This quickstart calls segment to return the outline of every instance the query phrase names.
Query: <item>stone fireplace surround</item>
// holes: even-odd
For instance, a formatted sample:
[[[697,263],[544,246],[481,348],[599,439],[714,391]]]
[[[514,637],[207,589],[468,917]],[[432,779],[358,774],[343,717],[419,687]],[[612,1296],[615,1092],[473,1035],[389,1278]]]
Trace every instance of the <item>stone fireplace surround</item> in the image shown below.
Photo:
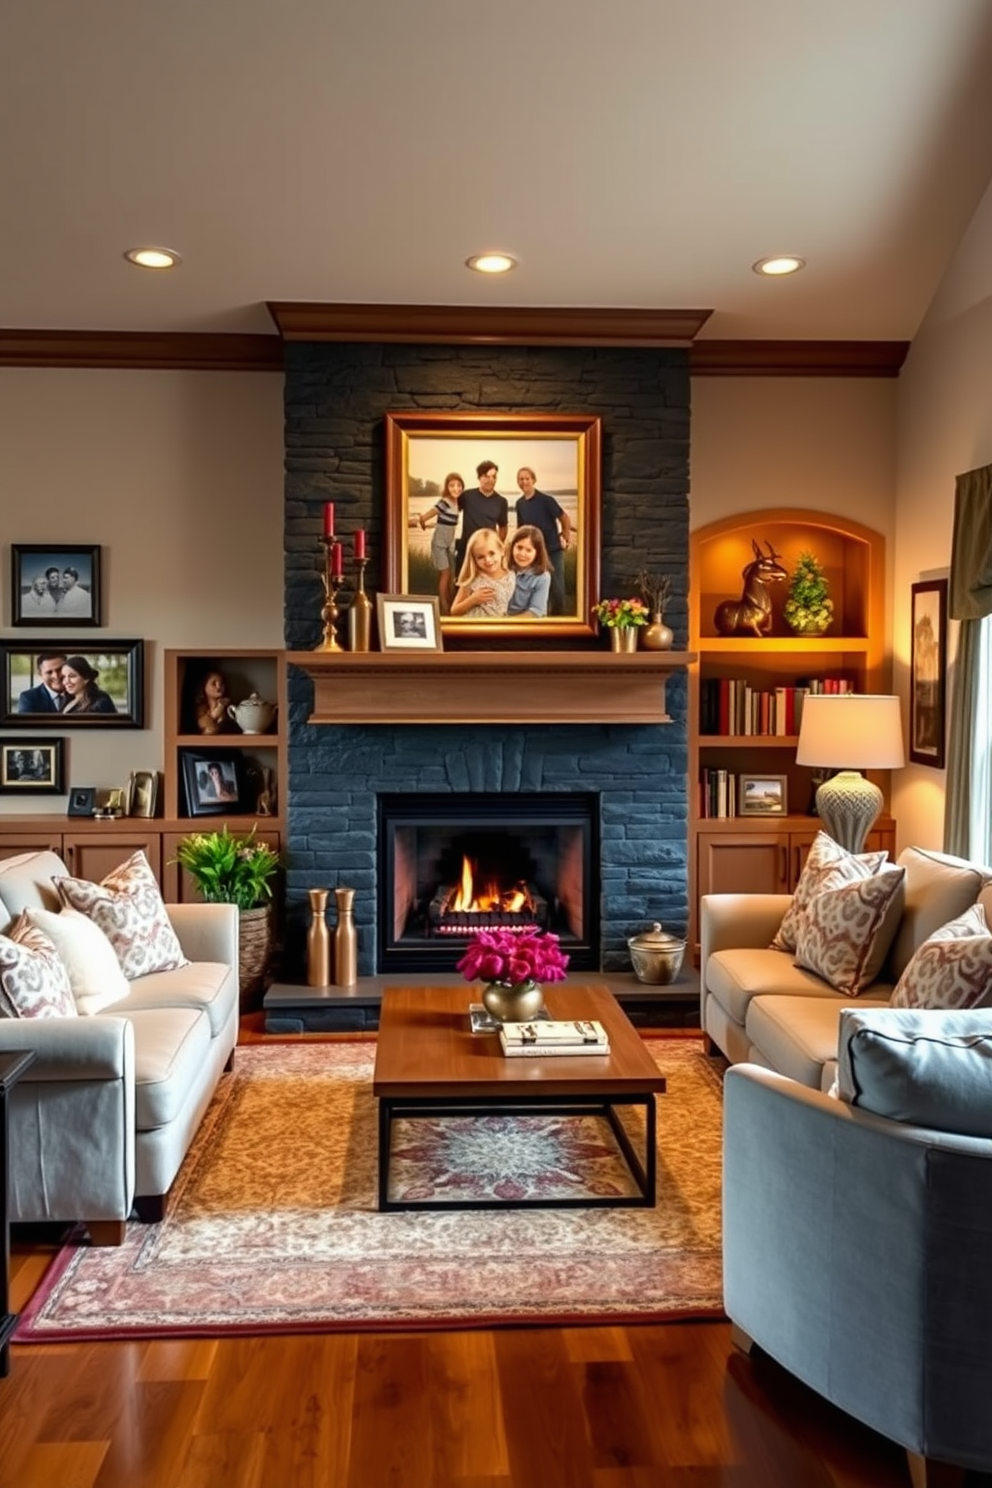
[[[335,501],[339,533],[366,528],[374,574],[382,537],[384,412],[410,408],[479,411],[597,412],[603,421],[601,594],[630,593],[630,574],[641,565],[672,575],[674,596],[667,618],[684,646],[687,625],[689,374],[685,350],[319,344],[297,343],[286,348],[286,639],[289,650],[309,650],[320,636],[319,534],[322,502]],[[599,800],[602,971],[629,969],[626,939],[656,919],[684,934],[688,916],[686,679],[679,671],[668,678],[668,724],[594,724],[583,720],[583,685],[576,682],[574,722],[563,724],[309,724],[314,688],[305,673],[290,668],[286,975],[301,977],[308,887],[354,886],[361,978],[376,974],[377,799],[380,794],[550,792],[593,793]]]

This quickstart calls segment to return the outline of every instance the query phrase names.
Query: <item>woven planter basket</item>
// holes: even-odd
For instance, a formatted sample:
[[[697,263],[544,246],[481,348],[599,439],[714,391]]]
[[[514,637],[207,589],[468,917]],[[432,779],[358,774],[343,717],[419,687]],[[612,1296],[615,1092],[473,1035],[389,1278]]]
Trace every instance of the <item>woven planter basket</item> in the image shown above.
[[[264,991],[273,951],[273,926],[272,911],[270,907],[260,907],[239,913],[239,982],[241,1011],[247,1011],[261,1005],[261,995]]]

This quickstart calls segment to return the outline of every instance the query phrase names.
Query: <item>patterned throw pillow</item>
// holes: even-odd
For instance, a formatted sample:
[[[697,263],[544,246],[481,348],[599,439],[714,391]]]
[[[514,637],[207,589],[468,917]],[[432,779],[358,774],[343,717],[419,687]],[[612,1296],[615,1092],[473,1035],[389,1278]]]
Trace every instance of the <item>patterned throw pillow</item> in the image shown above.
[[[964,1009],[992,1005],[992,935],[982,905],[976,904],[964,914],[935,931],[915,952],[893,991],[889,1006],[899,1008],[936,1009]]]
[[[88,916],[109,939],[125,977],[130,981],[153,972],[171,970],[188,964],[167,914],[156,879],[143,852],[138,851],[104,878],[101,884],[68,877],[58,877],[53,881],[64,904]]]
[[[826,875],[833,875],[831,887],[840,882],[852,882],[869,877],[879,871],[888,859],[886,850],[859,855],[851,854],[821,830],[816,836],[811,846],[789,907],[771,944],[772,948],[790,951],[796,951],[798,926],[807,906],[822,889]]]
[[[807,907],[799,923],[797,935],[796,964],[814,972],[844,995],[855,996],[877,978],[896,933],[903,910],[905,871],[902,867],[892,866],[873,876],[837,886],[824,887]]]
[[[22,913],[8,933],[0,936],[0,1016],[15,1018],[74,1017],[76,1012],[68,974],[49,938],[28,923],[26,916]]]
[[[129,986],[110,941],[95,923],[77,910],[67,908],[57,912],[30,907],[24,912],[28,923],[48,937],[67,972],[76,1009],[82,1015],[92,1015],[125,999],[129,992]]]

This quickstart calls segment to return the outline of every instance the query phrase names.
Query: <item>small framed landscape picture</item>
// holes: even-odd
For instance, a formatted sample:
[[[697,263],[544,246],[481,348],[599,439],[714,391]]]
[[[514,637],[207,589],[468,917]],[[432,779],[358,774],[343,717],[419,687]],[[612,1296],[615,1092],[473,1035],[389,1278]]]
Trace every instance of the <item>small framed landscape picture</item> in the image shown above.
[[[787,776],[781,775],[753,774],[740,774],[739,782],[738,811],[740,815],[787,815]]]
[[[101,625],[101,547],[92,545],[11,544],[11,626],[80,628]]]
[[[0,740],[0,793],[25,796],[56,795],[64,793],[64,740],[60,738],[29,738],[15,741]]]
[[[426,596],[378,594],[377,599],[377,612],[380,646],[383,651],[439,651],[443,650],[438,599]]]
[[[193,816],[237,813],[245,809],[241,759],[238,755],[187,751],[182,754],[183,780],[188,814]]]

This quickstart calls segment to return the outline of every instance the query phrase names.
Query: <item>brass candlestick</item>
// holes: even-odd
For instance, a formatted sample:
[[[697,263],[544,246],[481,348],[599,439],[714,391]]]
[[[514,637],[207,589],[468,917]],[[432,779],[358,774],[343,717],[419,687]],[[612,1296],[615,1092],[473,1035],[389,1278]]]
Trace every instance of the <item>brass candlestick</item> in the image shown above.
[[[354,559],[357,575],[356,590],[349,610],[348,623],[349,649],[353,652],[369,652],[371,648],[371,616],[372,606],[364,586],[364,571],[368,561],[365,557]]]
[[[325,652],[340,652],[344,650],[337,639],[335,628],[340,615],[336,600],[337,591],[344,581],[342,573],[333,573],[332,552],[339,542],[336,538],[322,537],[321,541],[324,548],[324,568],[321,576],[325,595],[325,602],[321,612],[321,618],[323,622],[323,639],[313,650]]]

